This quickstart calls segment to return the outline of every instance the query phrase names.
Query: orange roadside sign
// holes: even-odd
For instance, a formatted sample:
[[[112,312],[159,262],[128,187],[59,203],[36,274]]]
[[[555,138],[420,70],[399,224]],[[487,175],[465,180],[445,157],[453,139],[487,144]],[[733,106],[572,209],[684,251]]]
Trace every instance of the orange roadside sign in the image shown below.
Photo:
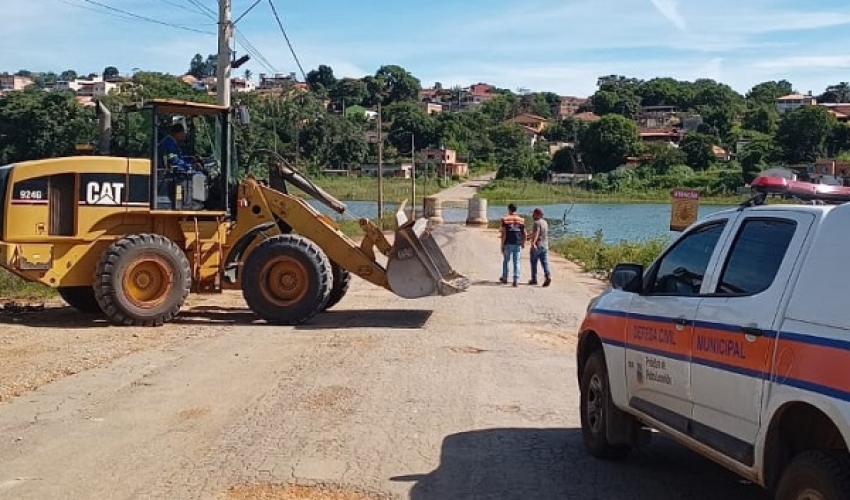
[[[683,231],[697,220],[699,205],[699,191],[690,189],[675,189],[671,191],[671,206],[670,231]]]

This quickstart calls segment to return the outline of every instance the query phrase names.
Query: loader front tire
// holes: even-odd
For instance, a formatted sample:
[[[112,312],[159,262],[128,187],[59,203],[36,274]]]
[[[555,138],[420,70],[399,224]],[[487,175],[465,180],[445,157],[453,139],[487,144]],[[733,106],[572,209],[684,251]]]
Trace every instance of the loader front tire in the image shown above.
[[[351,276],[350,272],[333,262],[331,262],[332,273],[333,277],[332,287],[328,301],[324,309],[327,310],[339,303],[346,294],[349,288],[351,280]]]
[[[288,234],[274,237],[258,245],[248,256],[244,265],[242,280],[243,296],[251,310],[269,323],[284,325],[297,325],[307,321],[326,307],[332,288],[332,277],[331,264],[327,256],[315,243],[301,236]]]
[[[100,306],[96,300],[93,287],[89,286],[71,286],[67,287],[59,287],[57,290],[62,299],[71,307],[83,313],[98,314],[102,314]]]
[[[178,313],[190,291],[192,280],[190,265],[183,250],[164,236],[152,234],[140,234],[125,237],[114,242],[101,257],[97,266],[94,291],[96,299],[103,312],[112,323],[129,326],[159,326],[173,319]]]

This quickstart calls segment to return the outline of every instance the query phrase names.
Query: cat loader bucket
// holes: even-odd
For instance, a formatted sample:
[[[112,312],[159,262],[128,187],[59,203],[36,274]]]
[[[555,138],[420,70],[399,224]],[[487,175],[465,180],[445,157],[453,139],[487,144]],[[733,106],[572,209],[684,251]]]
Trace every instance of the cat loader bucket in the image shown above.
[[[422,218],[408,221],[404,213],[404,203],[402,203],[396,214],[397,226],[392,247],[388,254],[387,277],[390,289],[396,294],[404,298],[417,298],[434,295],[445,296],[467,291],[471,280],[452,269],[435,239],[428,224],[428,219]]]

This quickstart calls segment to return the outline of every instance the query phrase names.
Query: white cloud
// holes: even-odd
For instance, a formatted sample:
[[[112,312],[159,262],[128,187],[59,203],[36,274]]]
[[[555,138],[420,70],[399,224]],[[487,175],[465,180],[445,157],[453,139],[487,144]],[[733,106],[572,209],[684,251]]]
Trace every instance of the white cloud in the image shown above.
[[[652,4],[659,13],[679,30],[683,32],[687,32],[687,25],[685,20],[679,12],[678,3],[674,0],[650,0]]]
[[[801,55],[760,61],[756,63],[756,67],[766,69],[788,71],[792,70],[823,69],[845,69],[850,68],[850,56],[846,55]]]

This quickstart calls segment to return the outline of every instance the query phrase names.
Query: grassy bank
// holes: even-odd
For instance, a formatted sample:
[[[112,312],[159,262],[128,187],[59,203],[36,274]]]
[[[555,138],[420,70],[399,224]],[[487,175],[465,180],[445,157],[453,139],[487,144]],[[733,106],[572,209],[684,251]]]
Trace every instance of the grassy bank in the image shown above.
[[[374,177],[317,177],[311,180],[317,185],[333,196],[343,201],[377,201],[378,195],[378,179]],[[411,195],[412,179],[386,178],[383,183],[384,200],[388,203],[399,203],[405,199],[411,202]],[[449,180],[445,184],[442,180],[438,181],[433,178],[426,180],[419,178],[416,182],[417,199],[426,194],[431,194],[461,182]]]
[[[670,199],[670,190],[665,189],[625,191],[611,193],[587,190],[566,185],[556,185],[540,183],[532,181],[502,179],[492,182],[483,188],[476,196],[480,198],[485,198],[491,203],[505,204],[511,202],[519,204],[554,204],[575,202],[580,203],[668,203]],[[746,196],[703,196],[700,200],[700,204],[723,205],[730,205],[739,203],[744,200]]]
[[[594,237],[572,236],[553,243],[551,251],[556,252],[579,265],[584,271],[600,275],[607,275],[619,263],[628,262],[648,265],[661,253],[668,241],[664,238],[657,238],[638,241],[622,241],[614,244],[604,243],[602,231],[598,231]]]

